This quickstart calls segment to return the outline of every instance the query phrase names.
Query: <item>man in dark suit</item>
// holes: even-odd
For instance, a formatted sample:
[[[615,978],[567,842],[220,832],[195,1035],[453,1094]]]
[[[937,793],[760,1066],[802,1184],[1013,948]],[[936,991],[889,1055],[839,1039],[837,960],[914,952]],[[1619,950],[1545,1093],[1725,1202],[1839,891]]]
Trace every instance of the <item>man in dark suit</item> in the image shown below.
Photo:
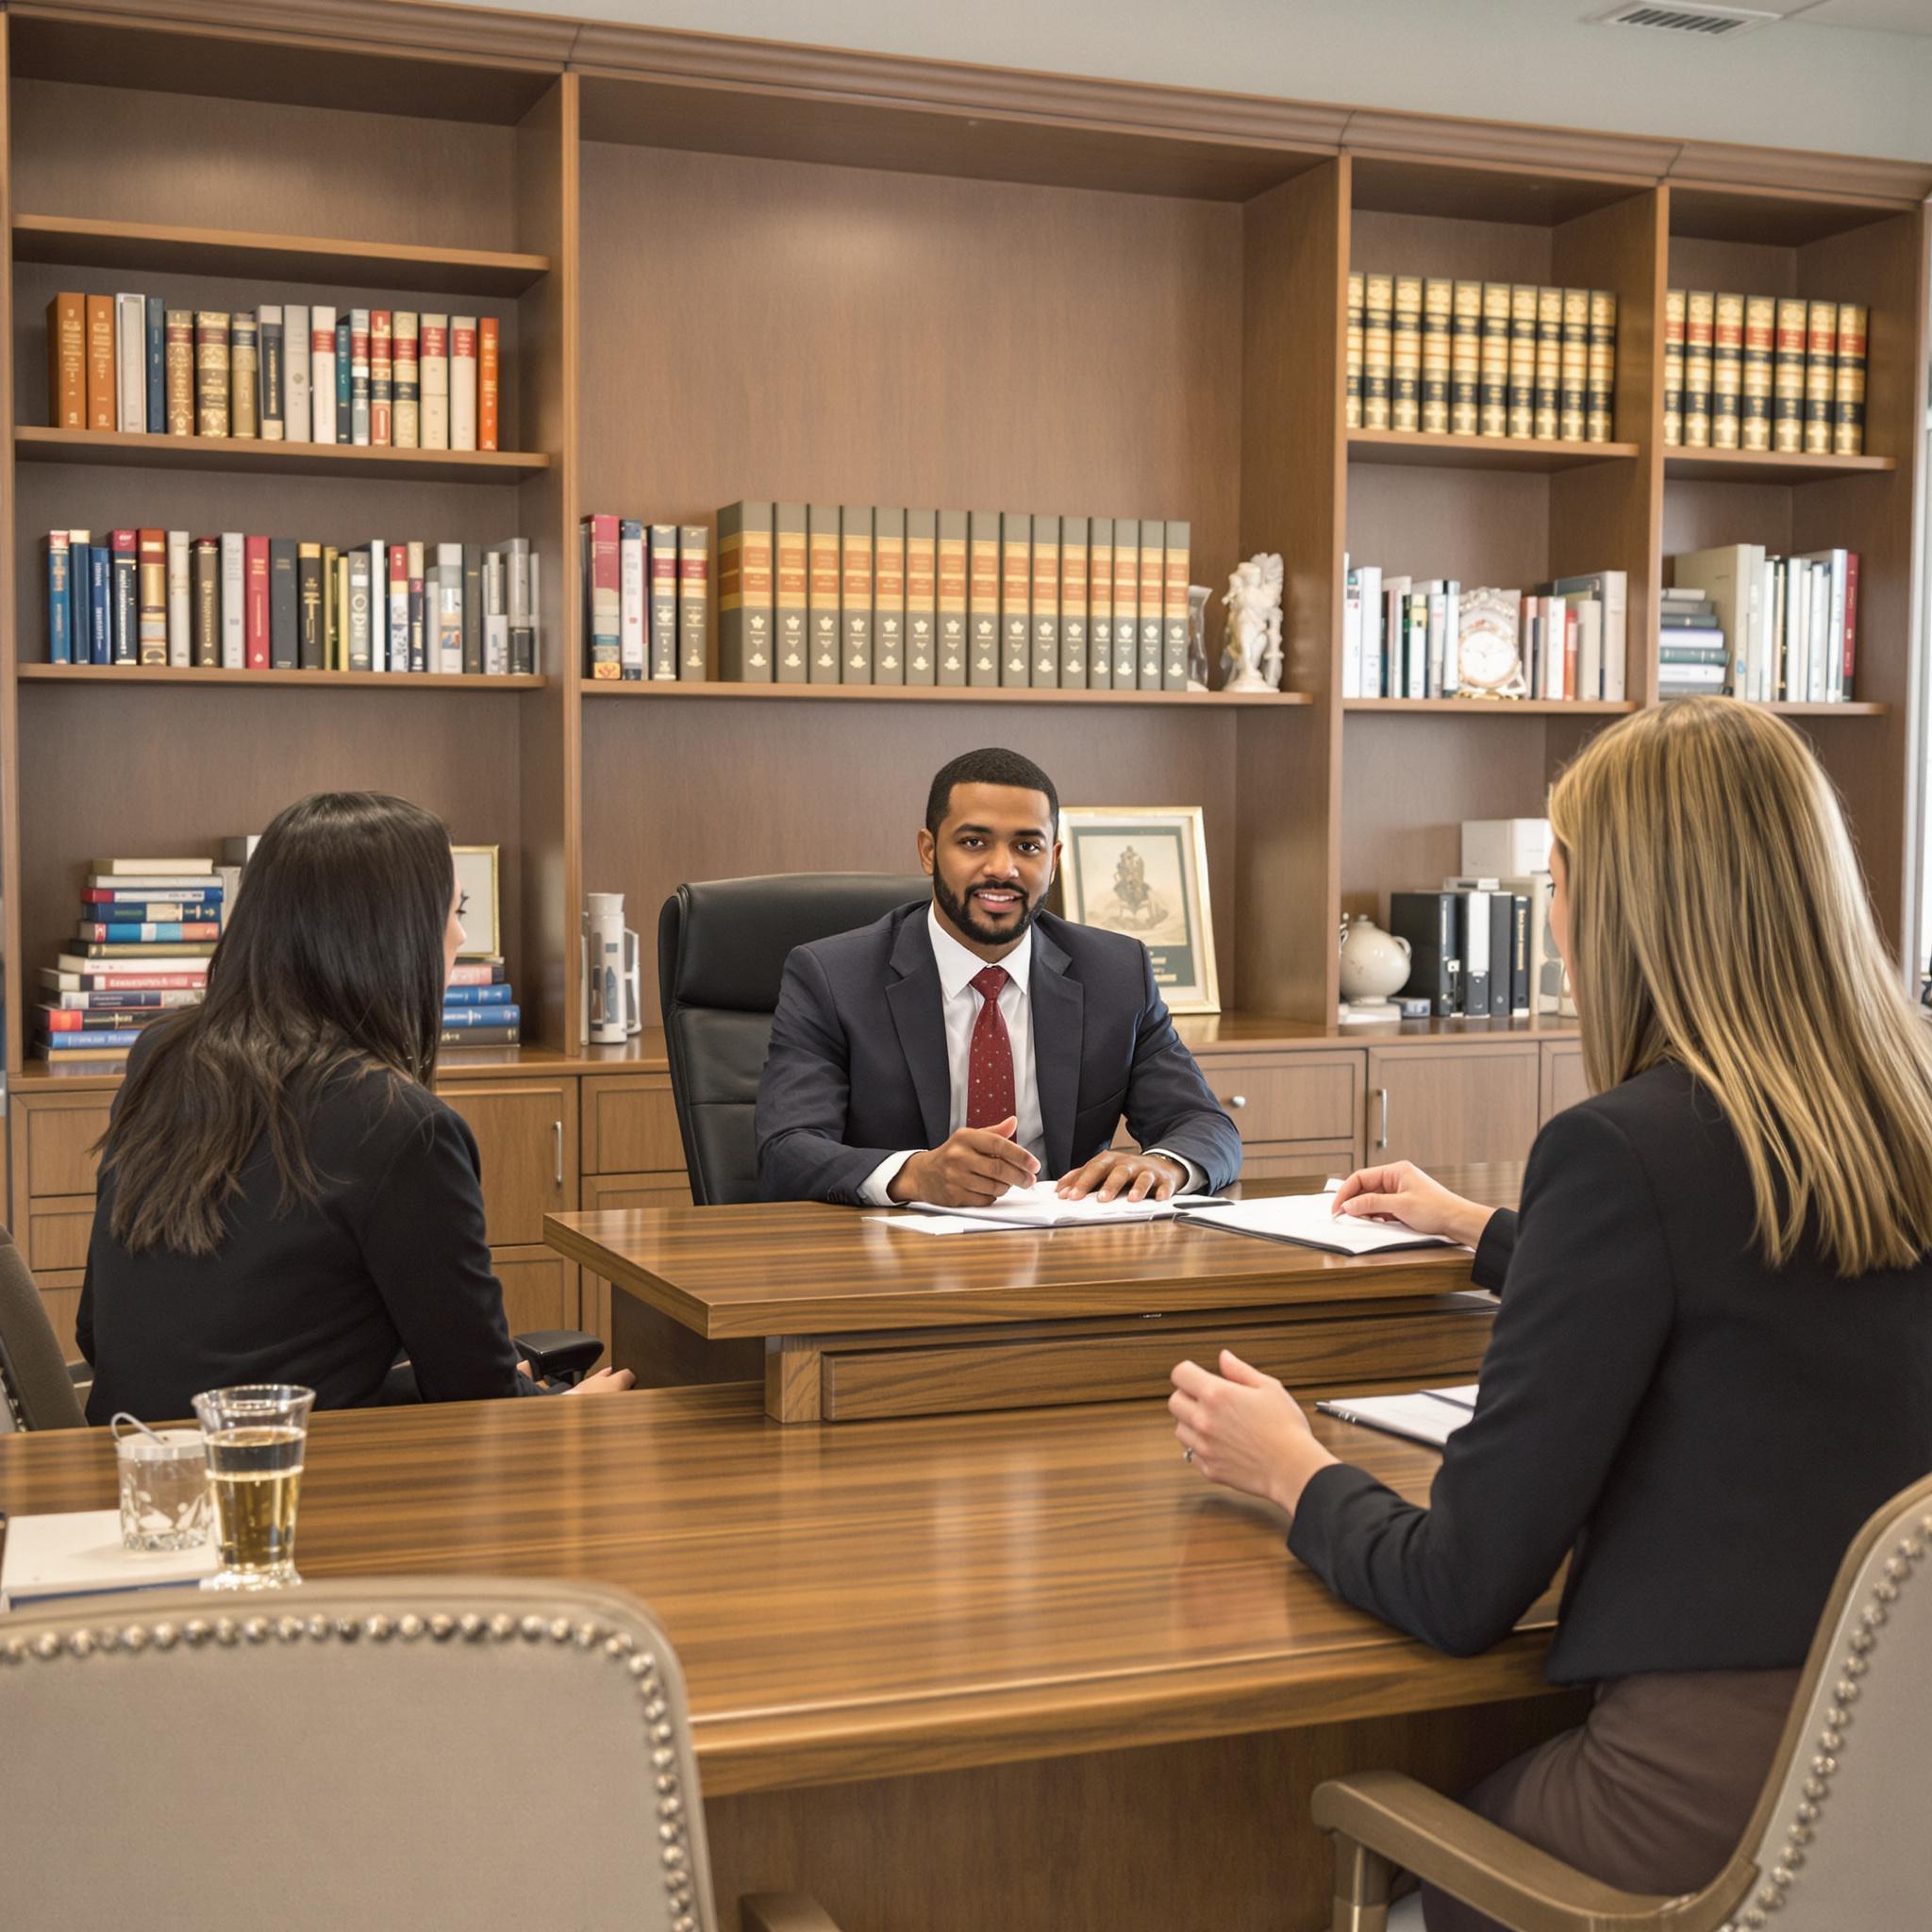
[[[935,777],[917,847],[934,893],[864,928],[794,949],[787,962],[755,1117],[762,1197],[880,1205],[916,1199],[955,1207],[989,1204],[1011,1186],[1057,1176],[1062,1195],[1141,1198],[1225,1187],[1241,1170],[1240,1137],[1175,1034],[1141,941],[1041,912],[1059,858],[1057,791],[1040,767],[1011,752],[991,748],[957,758]],[[1109,1148],[1123,1113],[1141,1153]]]

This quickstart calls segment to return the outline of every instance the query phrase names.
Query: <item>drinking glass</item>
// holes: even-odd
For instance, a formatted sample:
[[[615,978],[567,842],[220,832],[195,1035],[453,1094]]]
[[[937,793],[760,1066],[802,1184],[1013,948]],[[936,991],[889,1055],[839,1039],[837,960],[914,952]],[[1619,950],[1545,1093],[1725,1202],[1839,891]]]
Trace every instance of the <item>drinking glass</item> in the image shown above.
[[[301,1582],[292,1563],[308,1419],[315,1392],[296,1385],[242,1385],[197,1394],[193,1402],[201,1426],[222,1564],[208,1588],[251,1591],[278,1588]]]
[[[110,1423],[117,1451],[121,1531],[125,1548],[137,1552],[177,1551],[202,1545],[207,1540],[212,1507],[202,1435],[192,1428],[147,1430],[132,1416],[122,1411]]]

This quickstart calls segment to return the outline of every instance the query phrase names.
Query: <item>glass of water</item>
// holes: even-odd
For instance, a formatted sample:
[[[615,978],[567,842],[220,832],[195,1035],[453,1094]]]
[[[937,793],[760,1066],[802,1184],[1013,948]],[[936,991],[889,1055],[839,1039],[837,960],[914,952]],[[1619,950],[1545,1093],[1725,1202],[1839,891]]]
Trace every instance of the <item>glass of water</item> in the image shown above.
[[[185,1428],[150,1430],[124,1411],[109,1424],[117,1452],[121,1530],[125,1548],[137,1552],[177,1551],[201,1545],[207,1541],[212,1510],[202,1435],[196,1430]]]
[[[222,1567],[207,1587],[242,1591],[275,1589],[301,1582],[293,1563],[298,1502],[308,1416],[314,1400],[313,1391],[296,1385],[242,1385],[206,1392],[193,1398],[205,1452]]]

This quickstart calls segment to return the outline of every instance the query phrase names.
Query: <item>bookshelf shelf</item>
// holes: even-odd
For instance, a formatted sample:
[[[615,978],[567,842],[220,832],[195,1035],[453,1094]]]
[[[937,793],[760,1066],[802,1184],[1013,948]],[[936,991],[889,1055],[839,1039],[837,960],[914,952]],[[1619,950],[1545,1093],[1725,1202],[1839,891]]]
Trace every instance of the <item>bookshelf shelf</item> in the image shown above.
[[[728,700],[760,702],[869,702],[1052,705],[1176,706],[1200,710],[1233,708],[1293,708],[1312,706],[1314,697],[1305,692],[1198,692],[1115,690],[834,685],[777,686],[717,682],[585,681],[579,687],[586,697],[646,700]]]
[[[1357,428],[1346,432],[1350,461],[1425,467],[1487,470],[1552,475],[1606,463],[1635,461],[1641,450],[1635,442],[1569,443],[1502,438],[1426,434],[1419,432]]]
[[[1516,717],[1602,717],[1626,715],[1641,708],[1635,701],[1531,700],[1488,701],[1447,697],[1429,699],[1345,698],[1343,711],[1351,713],[1498,718]]]
[[[1763,708],[1780,716],[1808,718],[1862,717],[1882,717],[1890,714],[1892,708],[1887,703],[1855,701],[1822,703],[1778,701],[1764,705]]]
[[[20,425],[14,432],[16,459],[22,461],[209,472],[229,471],[291,476],[353,475],[363,481],[402,481],[502,485],[518,483],[550,469],[550,457],[539,452],[460,452],[273,442],[225,438],[179,437]]]
[[[1891,457],[1810,455],[1702,448],[1670,447],[1664,450],[1666,477],[1712,481],[1734,481],[1764,484],[1801,483],[1846,476],[1894,474],[1899,466]]]
[[[507,297],[518,296],[550,273],[551,260],[541,255],[479,251],[16,213],[11,225],[14,260],[61,266],[98,267],[168,274],[238,276],[257,275],[306,282],[333,282],[349,286]]]
[[[510,692],[542,690],[551,682],[545,675],[499,675],[287,670],[237,670],[209,667],[86,666],[41,662],[18,664],[15,675],[27,683],[95,684],[118,688],[158,685],[246,687],[255,689],[322,687],[338,690],[375,690],[396,693],[458,691]]]

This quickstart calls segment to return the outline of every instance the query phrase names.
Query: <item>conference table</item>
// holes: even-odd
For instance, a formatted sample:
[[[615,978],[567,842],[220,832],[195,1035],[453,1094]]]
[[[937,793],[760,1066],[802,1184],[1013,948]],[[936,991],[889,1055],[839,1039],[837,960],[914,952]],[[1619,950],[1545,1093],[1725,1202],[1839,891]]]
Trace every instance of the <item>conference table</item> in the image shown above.
[[[766,1415],[787,1424],[1123,1400],[1161,1392],[1174,1359],[1229,1348],[1297,1386],[1367,1388],[1472,1380],[1486,1344],[1494,1304],[1471,1291],[1469,1252],[1446,1246],[1349,1257],[1177,1221],[930,1236],[889,1225],[888,1214],[813,1203],[618,1209],[546,1215],[543,1236],[556,1251],[612,1284],[616,1359],[646,1370],[654,1359],[675,1364],[662,1380],[703,1379],[709,1348],[731,1375],[764,1374]],[[1442,1171],[1444,1184],[1491,1206],[1513,1206],[1522,1183],[1520,1163]],[[1238,1199],[1319,1191],[1320,1180],[1274,1178],[1231,1191]],[[641,1315],[653,1324],[637,1342],[625,1331]]]
[[[508,1574],[580,1579],[628,1590],[654,1607],[687,1671],[723,1924],[741,1890],[797,1887],[815,1892],[847,1932],[1063,1932],[1069,1927],[1310,1932],[1327,1924],[1328,1851],[1307,1819],[1312,1784],[1344,1770],[1394,1764],[1452,1790],[1576,1715],[1541,1677],[1554,1599],[1532,1607],[1512,1638],[1478,1658],[1445,1658],[1339,1604],[1285,1553],[1277,1511],[1213,1490],[1179,1456],[1164,1408],[1153,1399],[876,1421],[855,1426],[779,1426],[766,1418],[757,1384],[654,1391],[594,1400],[507,1401],[315,1416],[303,1487],[297,1558],[305,1574]],[[11,1513],[112,1507],[115,1461],[106,1430],[0,1437],[0,1508]],[[1424,1496],[1435,1452],[1318,1416],[1322,1440],[1414,1498]],[[524,1869],[539,1921],[541,1869]],[[506,1851],[519,1859],[512,1802]]]

